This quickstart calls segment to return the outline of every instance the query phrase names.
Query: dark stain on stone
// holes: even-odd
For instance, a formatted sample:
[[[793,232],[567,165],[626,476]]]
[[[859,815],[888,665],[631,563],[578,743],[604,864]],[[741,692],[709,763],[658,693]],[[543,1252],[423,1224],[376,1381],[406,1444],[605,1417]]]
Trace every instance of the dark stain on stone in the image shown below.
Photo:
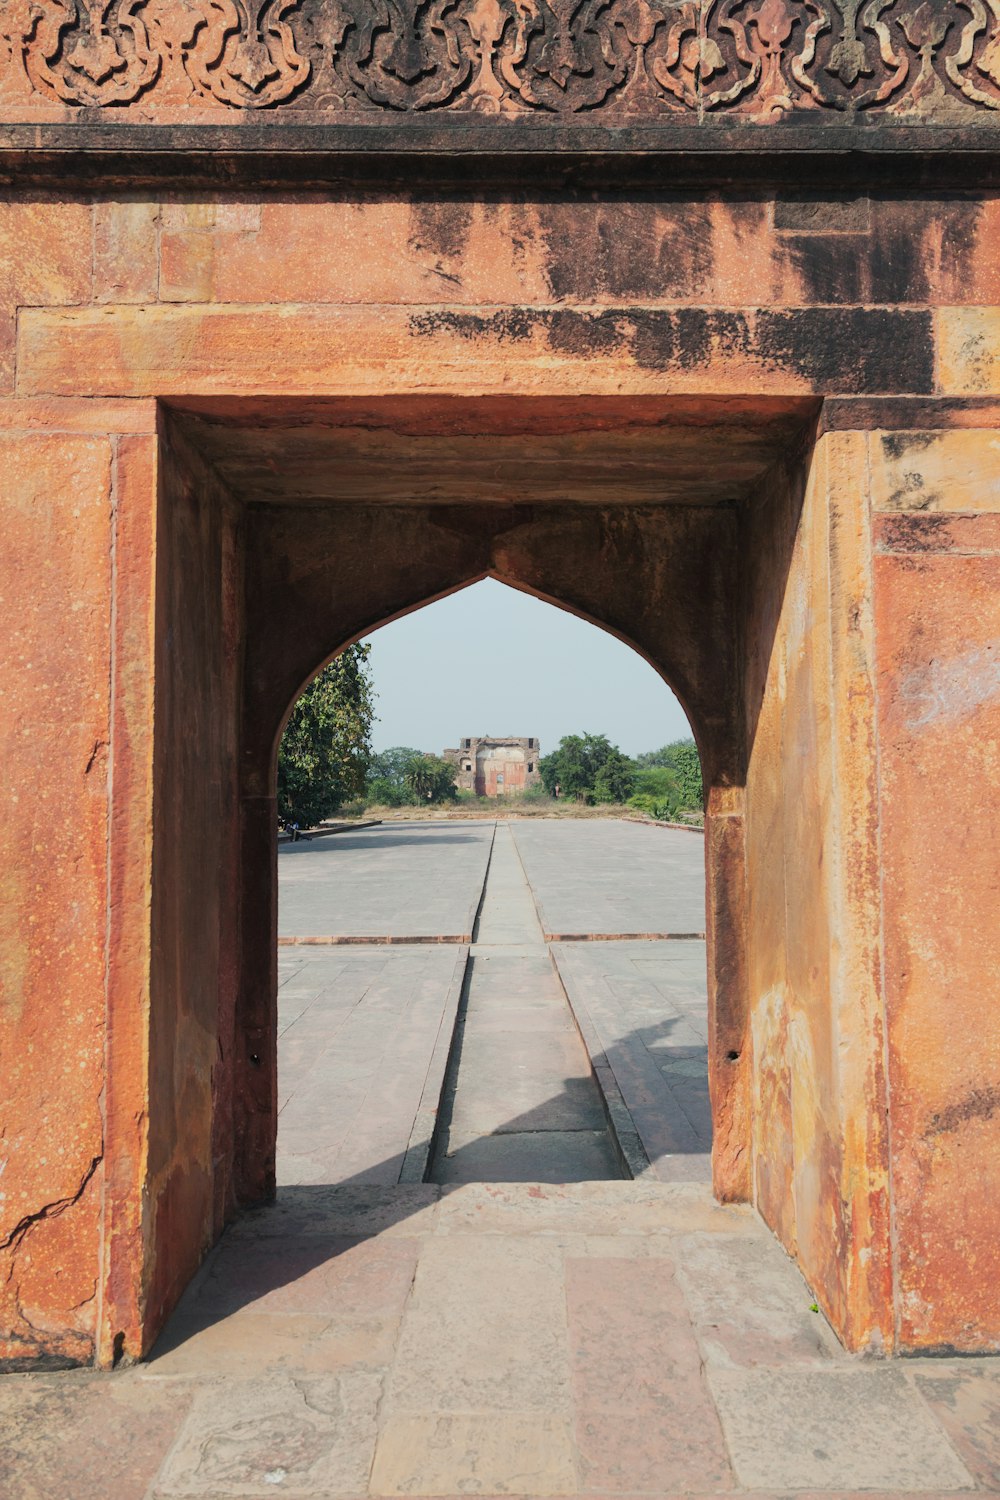
[[[860,236],[841,235],[829,236],[811,234],[787,238],[786,242],[789,259],[801,279],[806,302],[833,304],[864,302],[869,300],[868,239]]]
[[[866,233],[870,226],[870,200],[862,196],[835,199],[804,194],[800,197],[778,198],[774,206],[775,229],[814,234],[831,234]]]
[[[932,300],[927,231],[937,217],[945,217],[947,229],[968,264],[975,241],[974,226],[967,222],[966,211],[974,205],[885,199],[873,202],[869,232],[845,234],[801,233],[787,238],[787,254],[801,278],[806,300],[821,304],[859,302],[893,304],[923,303]]]
[[[415,251],[426,251],[444,259],[458,259],[465,253],[472,217],[472,208],[468,202],[440,201],[416,201],[410,204],[411,221],[408,244]]]
[[[942,225],[941,251],[943,264],[948,270],[948,284],[943,290],[944,296],[952,296],[956,301],[961,294],[965,294],[973,278],[975,256],[980,230],[980,223],[984,204],[980,201],[955,200],[939,206],[937,211]]]
[[[920,473],[910,472],[905,475],[903,483],[890,495],[889,508],[902,511],[921,512],[931,510],[942,498],[937,491],[925,490],[923,477]]]
[[[660,298],[680,295],[695,296],[707,286],[713,266],[710,211],[706,202],[661,203],[611,201],[593,205],[542,205],[539,210],[540,226],[546,248],[546,274],[554,298],[572,297],[584,301],[603,296],[630,298]]]
[[[492,338],[499,342],[524,342],[529,340],[535,328],[546,321],[546,315],[526,308],[507,308],[489,315],[441,310],[430,311],[412,315],[409,320],[409,330],[417,336],[454,335],[470,340]]]
[[[906,515],[880,517],[878,536],[881,549],[892,552],[936,552],[948,549],[952,516],[945,514],[931,514],[918,513]]]
[[[920,198],[901,201],[886,198],[873,204],[871,251],[870,298],[875,302],[910,304],[962,297],[972,275],[981,206],[973,202]],[[932,285],[932,271],[939,258],[940,243],[940,270]]]
[[[930,312],[859,308],[805,308],[792,311],[763,310],[757,314],[756,352],[774,366],[794,371],[815,389],[842,394],[912,393],[929,394],[933,388],[933,324]]]
[[[883,303],[923,303],[931,299],[931,292],[925,236],[928,226],[928,205],[917,202],[880,202],[873,205],[871,247],[869,252],[870,284],[869,296],[872,301]]]
[[[889,460],[898,461],[910,454],[925,451],[933,445],[939,436],[936,432],[899,431],[884,433],[881,438],[884,453]]]
[[[964,1099],[933,1115],[925,1133],[926,1138],[953,1132],[969,1121],[983,1119],[992,1119],[1000,1109],[1000,1085],[992,1085],[984,1088],[972,1090]]]
[[[623,342],[622,316],[616,312],[585,313],[572,309],[556,309],[545,314],[550,346],[559,353],[584,357],[610,353],[620,348]]]
[[[427,311],[411,315],[408,328],[416,336],[452,335],[470,340],[491,339],[499,343],[527,342],[538,329],[546,331],[554,350],[579,357],[605,355],[625,344],[638,367],[654,370],[703,368],[713,360],[753,357],[805,379],[813,389],[837,394],[928,393],[934,388],[931,313],[859,308],[806,308],[789,311],[760,310],[752,323],[745,313],[701,308],[652,309],[630,308],[591,313],[575,309],[537,309],[514,307],[487,314],[450,310]]]
[[[714,357],[746,354],[752,344],[746,317],[742,313],[694,308],[670,310],[629,309],[628,318],[632,325],[631,352],[637,365],[646,369],[663,370],[673,367],[684,369],[703,367]]]

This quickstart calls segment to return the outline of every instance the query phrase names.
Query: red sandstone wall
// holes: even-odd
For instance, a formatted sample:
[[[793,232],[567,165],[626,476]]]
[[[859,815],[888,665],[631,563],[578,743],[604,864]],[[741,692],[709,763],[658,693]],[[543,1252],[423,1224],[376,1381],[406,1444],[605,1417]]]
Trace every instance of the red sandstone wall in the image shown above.
[[[241,586],[237,506],[194,451],[168,422],[162,433],[162,486],[159,505],[156,682],[156,725],[150,1053],[150,1117],[147,1191],[151,1241],[156,1247],[144,1312],[144,1327],[156,1331],[225,1221],[231,1151],[233,1019],[238,975],[238,761]]]
[[[235,746],[210,722],[233,699],[233,617],[219,600],[236,591],[233,537],[196,508],[155,535],[153,397],[477,393],[571,398],[651,393],[926,397],[944,424],[974,421],[917,446],[921,461],[845,434],[821,439],[787,589],[760,539],[792,535],[791,488],[752,545],[761,559],[748,643],[778,631],[747,670],[752,691],[765,693],[749,746],[748,820],[759,1111],[755,1128],[757,1194],[832,1314],[854,1343],[895,1324],[908,1344],[994,1342],[998,1056],[991,894],[998,883],[993,782],[999,728],[988,653],[993,647],[997,505],[992,431],[1000,427],[1000,201],[898,197],[840,203],[833,211],[764,196],[541,204],[368,202],[363,196],[274,195],[266,203],[168,194],[165,202],[44,199],[0,204],[0,428],[4,487],[4,1056],[10,1099],[2,1209],[3,1354],[87,1358],[100,1326],[100,1358],[135,1351],[148,1289],[151,1316],[170,1301],[221,1214],[225,1097],[214,1029],[212,972],[235,984],[235,917],[199,909],[192,893],[232,869],[226,764]],[[885,1313],[885,1148],[877,1054],[883,960],[895,1244],[893,1315]],[[155,547],[160,546],[161,797],[152,818],[150,668]],[[866,617],[868,528],[861,499],[871,465],[876,521],[875,623]],[[149,904],[155,830],[156,1009],[168,1021],[149,1038]],[[150,1168],[155,1217],[142,1219],[148,1065],[155,1079]],[[926,788],[947,755],[952,789],[945,815],[926,816]],[[873,849],[884,858],[885,948],[869,925],[880,910],[874,889]],[[740,828],[738,788],[719,801],[719,837]],[[873,825],[871,767],[881,763],[880,822]],[[150,1233],[165,1251],[149,1289]],[[207,746],[204,767],[186,760],[191,735]],[[634,631],[634,597],[611,624]]]
[[[0,1308],[0,1359],[11,1365],[88,1360],[136,1301],[132,1272],[142,1242],[140,1188],[144,1169],[145,1037],[148,973],[151,598],[155,452],[149,403],[24,403],[0,398],[0,464],[5,542],[0,554],[4,641],[0,702],[4,810],[0,828],[3,899],[0,903],[4,1081],[0,1235],[7,1251]],[[35,284],[45,271],[45,255],[39,252]]]
[[[7,808],[1,820],[0,957],[5,1025],[3,1171],[0,1181],[0,1238],[12,1240],[11,1276],[0,1279],[0,1355],[29,1358],[40,1331],[52,1356],[80,1359],[91,1355],[96,1331],[99,1215],[104,1139],[103,1122],[108,753],[111,731],[108,687],[111,649],[110,593],[112,445],[107,437],[59,438],[37,433],[4,436],[0,443],[4,507],[4,545],[0,552],[7,647],[0,682],[0,740]]]
[[[820,438],[802,473],[779,467],[748,512],[748,702],[750,729],[747,788],[750,990],[755,1077],[754,1146],[756,1200],[761,1212],[800,1264],[835,1326],[851,1347],[892,1347],[894,1333],[890,1260],[881,984],[871,605],[866,446],[864,435],[833,433]]]
[[[1000,973],[997,932],[1000,850],[997,795],[1000,784],[1000,436],[996,431],[873,434],[876,514],[874,524],[885,919],[885,972],[900,1340],[907,1346],[1000,1348]]]

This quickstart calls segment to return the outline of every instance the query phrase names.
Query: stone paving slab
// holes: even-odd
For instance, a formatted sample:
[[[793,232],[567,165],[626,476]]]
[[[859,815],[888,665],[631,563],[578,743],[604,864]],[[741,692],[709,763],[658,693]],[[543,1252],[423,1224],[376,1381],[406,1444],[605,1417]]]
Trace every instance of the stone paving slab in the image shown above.
[[[550,950],[603,1091],[623,1153],[635,1176],[647,1170],[659,1179],[709,1181],[712,1124],[707,1072],[707,1000],[704,944],[689,942],[618,943],[610,944],[553,943]]]
[[[189,1385],[170,1385],[153,1394],[132,1373],[127,1378],[89,1371],[71,1371],[56,1375],[15,1375],[0,1377],[0,1495],[6,1500],[143,1500],[177,1437],[195,1394]]]
[[[576,1032],[531,1029],[519,1030],[477,1032],[467,1025],[462,1045],[462,1067],[469,1076],[457,1097],[450,1139],[468,1140],[486,1134],[552,1130],[603,1129],[605,1123],[599,1097],[591,1078],[587,1057]]]
[[[536,903],[545,935],[705,933],[704,840],[693,834],[613,820],[524,821],[509,824]]]
[[[752,1210],[714,1203],[706,1186],[645,1182],[286,1188],[274,1206],[244,1217],[212,1252],[150,1362],[109,1375],[83,1371],[0,1381],[0,1493],[4,1500],[296,1500],[344,1500],[396,1496],[690,1496],[825,1497],[993,1493],[1000,1454],[1000,1360],[859,1362],[830,1341],[803,1338],[803,1327],[823,1328],[803,1282]]]
[[[540,1142],[529,1132],[476,1136],[465,1142],[453,1142],[448,1154],[440,1159],[435,1170],[436,1179],[444,1184],[492,1181],[541,1183],[574,1183],[620,1176],[619,1162],[606,1128],[596,1130],[576,1129],[561,1131],[546,1128],[544,1142]]]
[[[265,1489],[301,1500],[324,1494],[360,1494],[366,1490],[378,1434],[377,1411],[382,1379],[370,1371],[347,1371],[335,1376],[299,1377],[272,1372],[262,1379],[220,1381],[199,1388],[180,1434],[152,1491],[155,1497],[210,1497],[214,1500],[245,1497],[250,1489]]]
[[[719,1368],[764,1366],[793,1360],[798,1367],[813,1365],[823,1368],[842,1357],[841,1346],[824,1318],[812,1311],[813,1298],[795,1263],[784,1254],[775,1254],[775,1243],[768,1233],[754,1235],[697,1232],[679,1235],[676,1244],[677,1275],[687,1303],[703,1361]],[[731,1296],[734,1286],[740,1289],[739,1297]]]
[[[448,1086],[430,1175],[439,1182],[510,1181],[566,1182],[621,1176],[619,1163],[590,1061],[546,948],[534,903],[509,828],[500,825],[496,833],[475,935],[475,955],[467,965],[466,1002],[457,1027]]]
[[[362,950],[309,950],[305,959],[284,949],[279,958],[279,1122],[277,1160],[278,1179],[285,1183],[381,1182],[420,1181],[426,1169],[468,952],[467,947],[373,947]]]
[[[1000,1360],[994,1359],[923,1362],[914,1378],[916,1388],[935,1414],[970,1472],[981,1487],[1000,1493]]]
[[[282,938],[336,937],[402,940],[410,939],[470,941],[495,829],[493,822],[451,821],[447,823],[383,824],[320,842],[284,844],[279,851],[279,932]]]
[[[747,1489],[883,1489],[949,1491],[972,1487],[973,1479],[936,1421],[928,1420],[929,1410],[900,1369],[887,1366],[878,1369],[860,1365],[832,1370],[769,1369],[710,1371],[709,1382],[722,1419],[737,1479]]]
[[[704,1185],[683,1182],[661,1183],[649,1176],[635,1181],[603,1182],[540,1186],[535,1190],[502,1183],[477,1183],[442,1191],[436,1210],[436,1228],[439,1233],[472,1234],[521,1232],[612,1236],[618,1238],[640,1235],[645,1239],[696,1232],[750,1235],[770,1244],[776,1242],[750,1206],[718,1204]]]

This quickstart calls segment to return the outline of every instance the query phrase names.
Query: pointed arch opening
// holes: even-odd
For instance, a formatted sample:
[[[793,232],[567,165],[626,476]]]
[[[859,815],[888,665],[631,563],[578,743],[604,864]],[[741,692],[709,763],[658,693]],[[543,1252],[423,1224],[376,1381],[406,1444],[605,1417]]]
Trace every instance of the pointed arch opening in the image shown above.
[[[663,675],[624,642],[527,588],[510,589],[492,572],[344,646],[313,678],[283,739],[278,771],[279,813],[287,822],[279,844],[277,1182],[298,1187],[464,1181],[576,1181],[651,1174],[661,1181],[709,1179],[711,1126],[707,1081],[704,869],[700,782],[684,804],[666,796],[681,784],[655,750],[691,732],[682,708],[664,687]],[[388,650],[375,667],[381,709],[391,714],[393,693],[405,700],[397,734],[381,732],[378,786],[387,800],[354,823],[334,820],[305,833],[289,799],[304,717],[357,685],[357,650]],[[688,822],[665,828],[675,807],[684,805]]]

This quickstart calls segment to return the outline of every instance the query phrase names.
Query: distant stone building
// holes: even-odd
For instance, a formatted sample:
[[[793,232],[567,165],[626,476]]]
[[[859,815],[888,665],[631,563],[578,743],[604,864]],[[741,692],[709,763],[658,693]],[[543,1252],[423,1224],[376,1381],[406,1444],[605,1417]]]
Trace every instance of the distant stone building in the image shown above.
[[[457,767],[456,781],[459,789],[471,790],[482,796],[501,797],[519,793],[541,782],[539,770],[540,744],[536,738],[522,737],[484,737],[463,738],[459,749],[445,749],[443,757]]]

